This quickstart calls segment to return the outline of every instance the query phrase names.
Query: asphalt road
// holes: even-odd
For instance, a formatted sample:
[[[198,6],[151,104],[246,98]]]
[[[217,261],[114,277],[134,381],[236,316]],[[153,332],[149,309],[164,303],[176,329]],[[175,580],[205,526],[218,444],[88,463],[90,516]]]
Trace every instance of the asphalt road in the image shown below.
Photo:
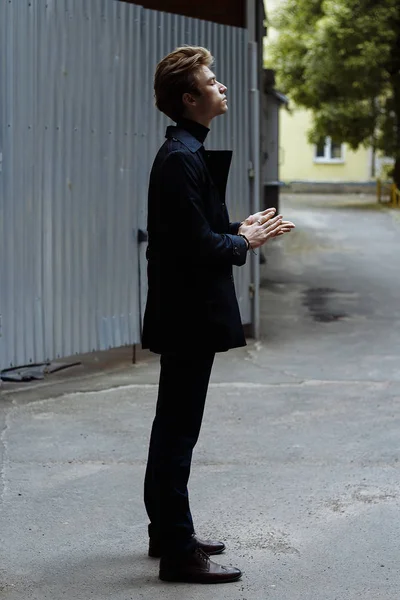
[[[5,385],[0,392],[1,469],[0,474],[0,598],[10,600],[77,600],[130,599],[211,600],[398,600],[399,590],[400,489],[399,482],[400,432],[400,271],[399,267],[400,213],[377,209],[372,197],[284,196],[281,211],[298,226],[287,238],[270,243],[262,273],[262,340],[218,357],[213,374],[201,438],[196,450],[190,488],[197,533],[226,540],[227,551],[219,560],[245,570],[241,582],[219,586],[162,584],[157,578],[158,562],[147,557],[146,519],[142,501],[142,485],[149,432],[154,410],[158,369],[157,360],[143,358],[134,368],[126,360],[103,371],[90,370],[75,377],[58,376],[19,392]]]

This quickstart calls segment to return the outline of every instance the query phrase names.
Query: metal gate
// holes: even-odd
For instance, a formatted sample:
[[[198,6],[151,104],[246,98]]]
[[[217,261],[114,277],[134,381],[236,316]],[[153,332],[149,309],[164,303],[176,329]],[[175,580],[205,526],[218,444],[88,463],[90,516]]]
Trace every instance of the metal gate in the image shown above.
[[[169,121],[154,108],[152,83],[156,62],[179,44],[207,45],[215,55],[217,76],[227,84],[231,107],[227,116],[216,120],[208,140],[208,147],[235,150],[227,196],[232,219],[243,219],[250,211],[248,176],[249,156],[249,120],[247,39],[245,30],[143,9],[139,6],[111,0],[31,0],[30,4],[19,0],[0,0],[0,368],[140,342],[141,316],[146,295],[145,245],[138,241],[138,230],[146,228],[147,183],[151,164]],[[250,269],[249,265],[235,272],[243,323],[251,322]]]

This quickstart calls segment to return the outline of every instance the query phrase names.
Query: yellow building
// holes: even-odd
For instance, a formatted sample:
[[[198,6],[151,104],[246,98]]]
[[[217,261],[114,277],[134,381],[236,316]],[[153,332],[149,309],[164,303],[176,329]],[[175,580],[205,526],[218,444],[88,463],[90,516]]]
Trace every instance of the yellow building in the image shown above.
[[[327,137],[318,145],[309,144],[307,137],[307,133],[311,127],[311,112],[297,107],[290,100],[290,90],[282,90],[289,97],[289,111],[284,109],[280,110],[279,151],[279,179],[286,183],[298,182],[303,183],[326,183],[333,184],[344,183],[348,184],[357,183],[369,183],[374,181],[374,173],[373,162],[379,173],[380,166],[374,158],[371,148],[360,147],[357,151],[353,151],[345,144],[335,144]],[[268,63],[268,42],[279,34],[274,28],[268,25],[267,36],[265,43],[265,59],[269,67],[274,68],[272,64]],[[273,12],[283,0],[265,0],[267,16],[273,18]]]
[[[285,182],[328,182],[332,183],[353,182],[368,182],[373,180],[372,173],[372,153],[370,148],[360,148],[356,151],[352,151],[346,144],[334,144],[328,137],[319,145],[310,144],[307,139],[307,132],[311,126],[311,112],[292,106],[291,113],[284,109],[280,111],[280,129],[279,152],[280,179]]]

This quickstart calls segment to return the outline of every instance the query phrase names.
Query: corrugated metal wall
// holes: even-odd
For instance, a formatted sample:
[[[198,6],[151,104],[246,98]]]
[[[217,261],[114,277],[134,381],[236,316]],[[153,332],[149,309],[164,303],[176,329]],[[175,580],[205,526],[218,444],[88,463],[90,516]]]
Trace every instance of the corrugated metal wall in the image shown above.
[[[146,229],[146,202],[148,174],[168,121],[154,108],[152,82],[155,67],[159,59],[177,46],[187,43],[208,46],[215,56],[217,76],[227,84],[231,107],[228,116],[216,120],[208,141],[209,148],[231,148],[235,151],[227,198],[232,218],[243,219],[249,213],[248,158],[248,96],[246,31],[149,10],[114,0],[0,0],[0,150],[2,157],[0,180],[0,368],[133,343],[140,342],[140,307],[144,303],[146,292],[144,245],[137,246],[138,228]],[[237,288],[244,323],[249,323],[251,310],[248,294],[250,271],[247,267],[237,272]]]

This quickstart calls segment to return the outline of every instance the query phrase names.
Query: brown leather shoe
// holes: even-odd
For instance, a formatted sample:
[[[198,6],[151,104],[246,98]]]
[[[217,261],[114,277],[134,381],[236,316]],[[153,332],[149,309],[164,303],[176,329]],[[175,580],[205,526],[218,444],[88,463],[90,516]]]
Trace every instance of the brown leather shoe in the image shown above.
[[[220,583],[225,583],[237,581],[242,575],[241,571],[236,568],[223,566],[211,561],[208,555],[200,548],[196,548],[193,553],[186,555],[182,558],[162,556],[160,564],[159,578],[164,581],[173,582],[181,582],[211,584]]]
[[[193,536],[199,548],[209,555],[214,555],[221,554],[225,549],[225,544],[219,541],[205,540],[201,540],[194,534]],[[160,558],[162,554],[161,545],[158,539],[150,538],[149,545],[148,555],[153,558]]]

